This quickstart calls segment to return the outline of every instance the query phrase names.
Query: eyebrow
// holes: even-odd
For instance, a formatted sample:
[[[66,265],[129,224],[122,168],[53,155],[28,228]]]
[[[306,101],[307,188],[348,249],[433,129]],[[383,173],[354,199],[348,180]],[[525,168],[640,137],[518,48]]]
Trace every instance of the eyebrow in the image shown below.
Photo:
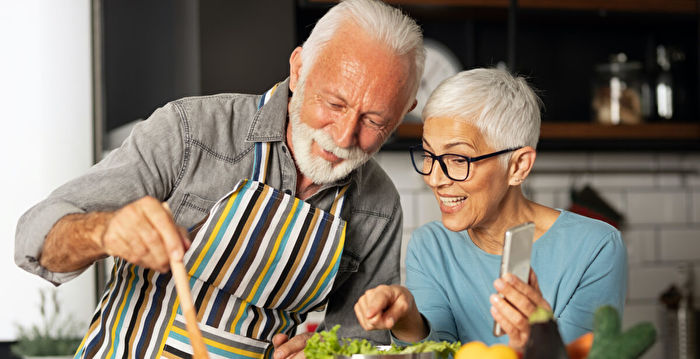
[[[474,146],[467,142],[453,142],[445,145],[446,150],[447,149],[450,149],[456,147],[460,145],[465,145],[476,151],[477,150]],[[432,147],[424,137],[423,140],[423,141],[427,146],[432,148]]]
[[[347,105],[349,103],[344,96],[339,93],[335,92],[330,89],[322,88],[320,94],[325,97],[331,97],[336,99],[342,102]],[[374,115],[378,116],[384,119],[388,122],[392,120],[385,116],[386,109],[382,109],[375,111],[370,111],[362,112],[363,114]]]
[[[321,93],[327,97],[333,98],[347,104],[347,99],[346,101],[345,97],[340,94],[332,92],[325,90],[321,91]]]

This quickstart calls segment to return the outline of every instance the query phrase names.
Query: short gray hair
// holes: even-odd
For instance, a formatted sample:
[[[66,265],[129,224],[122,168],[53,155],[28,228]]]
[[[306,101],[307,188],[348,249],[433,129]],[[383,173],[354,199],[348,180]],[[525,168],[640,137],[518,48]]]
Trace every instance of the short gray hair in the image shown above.
[[[422,115],[423,121],[429,118],[448,117],[464,120],[473,124],[479,129],[489,145],[496,150],[526,146],[536,147],[539,137],[541,120],[540,115],[541,100],[523,77],[515,77],[505,70],[480,68],[461,72],[443,81],[433,92],[424,107]],[[504,156],[503,163],[507,164],[510,156]]]
[[[423,71],[425,59],[425,52],[423,46],[422,30],[413,19],[406,15],[400,10],[377,0],[345,0],[331,8],[324,16],[320,18],[302,47],[301,58],[303,64],[301,78],[303,79],[313,65],[323,47],[331,40],[338,29],[348,21],[353,21],[368,35],[376,39],[381,43],[385,45],[399,56],[412,56],[415,61],[415,76],[413,84],[412,98],[416,94]]]

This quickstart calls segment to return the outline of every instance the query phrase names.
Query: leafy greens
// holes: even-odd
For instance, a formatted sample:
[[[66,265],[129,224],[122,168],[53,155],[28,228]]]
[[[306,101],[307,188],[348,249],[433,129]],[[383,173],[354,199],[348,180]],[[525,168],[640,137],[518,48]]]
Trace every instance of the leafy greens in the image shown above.
[[[435,352],[439,359],[446,359],[450,354],[454,354],[461,346],[460,342],[449,343],[445,341],[441,342],[427,341],[417,343],[404,347],[393,344],[388,350],[380,350],[371,343],[365,339],[360,339],[338,338],[337,333],[340,326],[336,325],[329,331],[323,331],[314,334],[307,342],[304,352],[307,359],[333,359],[339,355],[351,357],[354,354],[405,354],[414,353]]]

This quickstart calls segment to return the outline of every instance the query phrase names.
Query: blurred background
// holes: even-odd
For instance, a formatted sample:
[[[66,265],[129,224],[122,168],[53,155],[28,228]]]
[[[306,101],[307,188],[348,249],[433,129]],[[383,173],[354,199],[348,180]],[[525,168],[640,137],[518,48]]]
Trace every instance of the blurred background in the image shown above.
[[[692,296],[693,288],[700,289],[700,143],[700,0],[391,0],[423,26],[427,52],[426,70],[418,96],[419,103],[445,78],[463,69],[501,66],[528,78],[544,101],[543,124],[535,169],[524,185],[527,196],[539,202],[605,220],[621,229],[628,249],[630,268],[628,298],[624,315],[625,327],[640,321],[653,321],[661,336],[646,358],[696,358],[695,308],[700,308]],[[7,292],[0,296],[0,343],[16,342],[19,328],[42,322],[40,291],[51,291],[51,285],[16,268],[12,259],[15,224],[20,215],[61,183],[78,175],[123,141],[135,122],[145,119],[158,107],[180,97],[229,92],[260,93],[288,76],[288,54],[307,37],[314,23],[334,2],[318,0],[268,0],[246,1],[206,0],[111,1],[101,0],[28,0],[0,2],[0,39],[4,49],[0,62],[0,103],[3,109],[4,140],[0,142],[6,169],[1,181],[2,199],[0,265]],[[408,162],[407,146],[421,141],[420,107],[408,116],[377,157],[401,192],[404,214],[404,243],[418,225],[441,218],[435,199]],[[86,330],[109,267],[101,263],[56,291],[62,313],[73,318],[80,334]]]

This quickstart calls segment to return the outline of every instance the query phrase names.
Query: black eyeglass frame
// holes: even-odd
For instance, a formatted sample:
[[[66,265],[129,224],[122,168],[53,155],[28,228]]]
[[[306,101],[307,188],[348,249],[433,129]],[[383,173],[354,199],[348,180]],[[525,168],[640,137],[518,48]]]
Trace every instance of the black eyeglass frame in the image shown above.
[[[468,179],[471,168],[471,163],[517,150],[522,148],[524,146],[506,149],[483,155],[475,157],[471,157],[457,154],[447,153],[440,155],[436,155],[431,152],[424,149],[422,145],[413,145],[409,149],[411,160],[415,170],[420,174],[426,176],[431,174],[435,163],[437,161],[446,176],[451,180],[460,182]],[[461,179],[454,179],[449,173],[446,165],[443,160],[443,156],[454,156],[465,159],[467,162],[467,172],[465,178]],[[414,152],[420,152],[427,153],[432,160],[432,163],[430,169],[427,173],[424,173],[415,162]]]

